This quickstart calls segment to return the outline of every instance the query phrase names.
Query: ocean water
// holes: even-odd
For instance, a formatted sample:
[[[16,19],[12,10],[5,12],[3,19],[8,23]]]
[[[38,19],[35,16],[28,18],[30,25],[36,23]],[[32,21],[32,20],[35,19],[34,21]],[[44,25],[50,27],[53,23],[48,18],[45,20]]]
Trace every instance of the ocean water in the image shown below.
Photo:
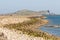
[[[46,27],[44,26],[40,28],[39,29],[45,32],[47,32],[53,35],[58,36],[60,37],[60,26],[59,28],[51,27]],[[56,25],[60,25],[60,16],[58,15],[54,16],[50,15],[45,15],[47,16],[46,20],[47,18],[49,20],[49,24]]]
[[[45,15],[48,17],[46,19],[50,20],[50,24],[59,25],[60,25],[60,15],[54,15],[56,16],[49,15]]]

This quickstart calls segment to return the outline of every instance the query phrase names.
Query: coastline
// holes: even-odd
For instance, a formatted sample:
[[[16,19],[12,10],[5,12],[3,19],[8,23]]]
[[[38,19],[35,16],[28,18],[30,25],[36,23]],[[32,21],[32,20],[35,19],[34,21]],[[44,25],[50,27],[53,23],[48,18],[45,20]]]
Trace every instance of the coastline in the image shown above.
[[[20,31],[21,31],[25,34],[36,37],[42,37],[44,39],[49,40],[47,39],[52,39],[57,40],[58,38],[50,34],[44,32],[40,30],[38,30],[38,28],[46,24],[48,24],[48,20],[41,19],[37,18],[38,19],[35,18],[33,18],[29,21],[25,21],[21,23],[17,23],[13,24],[15,23],[11,24],[7,24],[3,26],[3,28],[7,28],[8,29],[13,30],[13,29],[19,32]]]
[[[39,23],[39,21],[35,24],[31,25],[30,23],[30,27],[27,23],[27,25],[24,25],[24,23],[22,24],[28,28],[23,27],[25,28],[21,29],[18,28],[17,30],[20,30],[24,32],[24,34],[27,33],[25,34],[31,35],[34,34],[33,35],[39,37],[43,37],[43,38],[48,40],[49,39],[54,39],[55,40],[60,39],[56,37],[50,34],[49,34],[37,29],[37,28],[41,27],[41,26],[47,24],[49,22],[47,21],[47,23],[46,21],[46,20],[44,22],[42,22],[43,24],[41,24],[41,21],[41,19]],[[33,33],[38,33],[36,34]],[[10,26],[9,24],[8,26]],[[32,30],[32,34],[31,33]],[[31,21],[30,20],[30,22],[31,22]],[[14,26],[15,26],[15,25],[14,24]],[[46,23],[45,23],[44,23],[45,22]]]

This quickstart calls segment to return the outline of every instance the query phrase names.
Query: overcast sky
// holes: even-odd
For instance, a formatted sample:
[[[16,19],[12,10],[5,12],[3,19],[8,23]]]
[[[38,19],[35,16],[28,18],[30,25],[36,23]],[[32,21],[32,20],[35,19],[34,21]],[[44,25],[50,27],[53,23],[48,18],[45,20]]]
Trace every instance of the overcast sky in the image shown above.
[[[57,14],[60,14],[60,0],[0,0],[0,13],[6,13],[13,12],[24,9],[35,10],[51,10],[49,11],[53,12]]]

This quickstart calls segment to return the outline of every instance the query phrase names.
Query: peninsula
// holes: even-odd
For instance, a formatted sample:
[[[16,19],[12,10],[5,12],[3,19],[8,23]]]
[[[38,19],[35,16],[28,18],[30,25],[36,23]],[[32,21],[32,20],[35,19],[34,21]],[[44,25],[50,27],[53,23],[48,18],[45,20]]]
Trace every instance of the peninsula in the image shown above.
[[[24,10],[22,11],[15,12],[15,15],[14,13],[10,14],[2,15],[0,17],[0,40],[60,40],[60,38],[49,34],[49,33],[44,32],[38,29],[40,27],[44,25],[48,24],[48,20],[47,20],[43,18],[47,18],[41,14],[39,13],[49,13],[46,11],[47,12],[43,11],[41,12],[37,12]],[[22,13],[22,14],[21,15],[21,13]],[[30,14],[31,13],[33,14]],[[35,13],[35,14],[34,15],[34,13]]]

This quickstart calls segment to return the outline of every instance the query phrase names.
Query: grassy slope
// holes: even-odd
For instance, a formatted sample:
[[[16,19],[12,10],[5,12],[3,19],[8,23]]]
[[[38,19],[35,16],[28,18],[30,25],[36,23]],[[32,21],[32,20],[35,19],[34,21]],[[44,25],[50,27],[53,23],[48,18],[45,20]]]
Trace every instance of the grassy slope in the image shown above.
[[[42,20],[40,19],[33,18],[29,21],[28,21],[21,23],[13,24],[5,25],[4,27],[11,29],[15,29],[21,31],[26,34],[31,35],[37,37],[42,37],[46,39],[47,40],[60,40],[54,36],[47,35],[47,34],[41,31],[39,31],[37,30],[36,32],[36,27],[35,29],[36,24],[41,26],[41,24],[44,24]],[[38,27],[37,26],[37,28],[38,28]]]

